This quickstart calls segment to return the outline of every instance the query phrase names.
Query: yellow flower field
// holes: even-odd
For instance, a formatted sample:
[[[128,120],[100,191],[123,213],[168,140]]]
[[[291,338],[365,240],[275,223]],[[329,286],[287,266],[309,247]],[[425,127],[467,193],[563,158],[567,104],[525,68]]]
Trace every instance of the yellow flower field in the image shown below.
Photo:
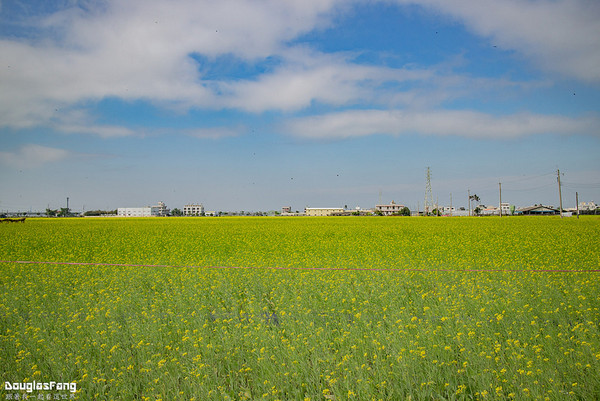
[[[0,227],[0,370],[3,382],[62,381],[77,382],[77,399],[124,400],[264,400],[533,399],[600,399],[600,218],[562,219],[549,217],[475,218],[258,218],[35,219]],[[31,399],[45,393],[33,391]]]

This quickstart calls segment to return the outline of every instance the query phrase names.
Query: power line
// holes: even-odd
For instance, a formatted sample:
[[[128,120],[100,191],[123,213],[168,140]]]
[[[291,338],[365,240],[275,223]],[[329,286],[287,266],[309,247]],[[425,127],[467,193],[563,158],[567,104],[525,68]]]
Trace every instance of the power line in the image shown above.
[[[562,185],[565,186],[572,188],[589,188],[593,189],[600,188],[600,183],[580,183],[564,182],[563,180]]]
[[[509,180],[504,180],[501,182],[505,183],[509,183],[518,182],[534,179],[535,179],[547,176],[555,175],[555,172],[548,172],[550,173],[546,173],[538,175],[530,176],[526,176],[521,178],[517,178]]]
[[[503,189],[504,191],[517,192],[526,192],[548,187],[553,186],[556,184],[554,183],[550,183],[535,187],[530,187],[519,189],[513,189],[504,187]],[[563,186],[565,185],[563,184],[562,184]]]

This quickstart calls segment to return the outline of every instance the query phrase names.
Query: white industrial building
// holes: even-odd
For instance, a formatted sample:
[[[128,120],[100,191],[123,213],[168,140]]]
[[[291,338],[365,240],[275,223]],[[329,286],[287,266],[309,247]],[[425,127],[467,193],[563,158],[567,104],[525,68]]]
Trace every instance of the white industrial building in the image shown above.
[[[118,208],[117,216],[122,217],[154,217],[159,216],[159,207],[127,207],[125,208]]]
[[[158,205],[153,206],[139,207],[135,207],[117,208],[117,216],[122,217],[149,217],[168,216],[169,210],[163,202],[158,202]]]
[[[204,215],[204,206],[201,204],[189,204],[184,206],[183,211],[184,216],[200,216]]]
[[[330,216],[334,214],[341,214],[344,212],[344,208],[336,208],[338,207],[330,208],[311,208],[307,207],[306,209],[305,207],[305,215],[308,216]]]

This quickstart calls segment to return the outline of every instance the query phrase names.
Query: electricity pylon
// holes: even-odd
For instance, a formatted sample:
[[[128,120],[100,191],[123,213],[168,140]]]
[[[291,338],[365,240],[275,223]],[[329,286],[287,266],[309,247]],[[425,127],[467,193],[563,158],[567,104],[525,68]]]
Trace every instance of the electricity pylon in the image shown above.
[[[432,211],[433,213],[433,203],[431,185],[431,178],[430,167],[427,167],[426,180],[425,198],[424,209],[424,215],[429,215]]]

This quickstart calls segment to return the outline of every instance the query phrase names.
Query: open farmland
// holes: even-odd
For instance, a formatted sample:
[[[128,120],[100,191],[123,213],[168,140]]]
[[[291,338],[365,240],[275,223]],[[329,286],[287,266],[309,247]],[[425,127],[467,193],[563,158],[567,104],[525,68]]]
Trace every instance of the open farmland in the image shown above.
[[[454,399],[600,399],[600,218],[563,219],[548,217],[465,218],[260,218],[28,219],[25,224],[0,225],[0,370],[3,382],[64,380],[78,382],[78,399],[200,400],[249,399],[287,400]],[[20,263],[16,261],[59,262],[42,264]]]

